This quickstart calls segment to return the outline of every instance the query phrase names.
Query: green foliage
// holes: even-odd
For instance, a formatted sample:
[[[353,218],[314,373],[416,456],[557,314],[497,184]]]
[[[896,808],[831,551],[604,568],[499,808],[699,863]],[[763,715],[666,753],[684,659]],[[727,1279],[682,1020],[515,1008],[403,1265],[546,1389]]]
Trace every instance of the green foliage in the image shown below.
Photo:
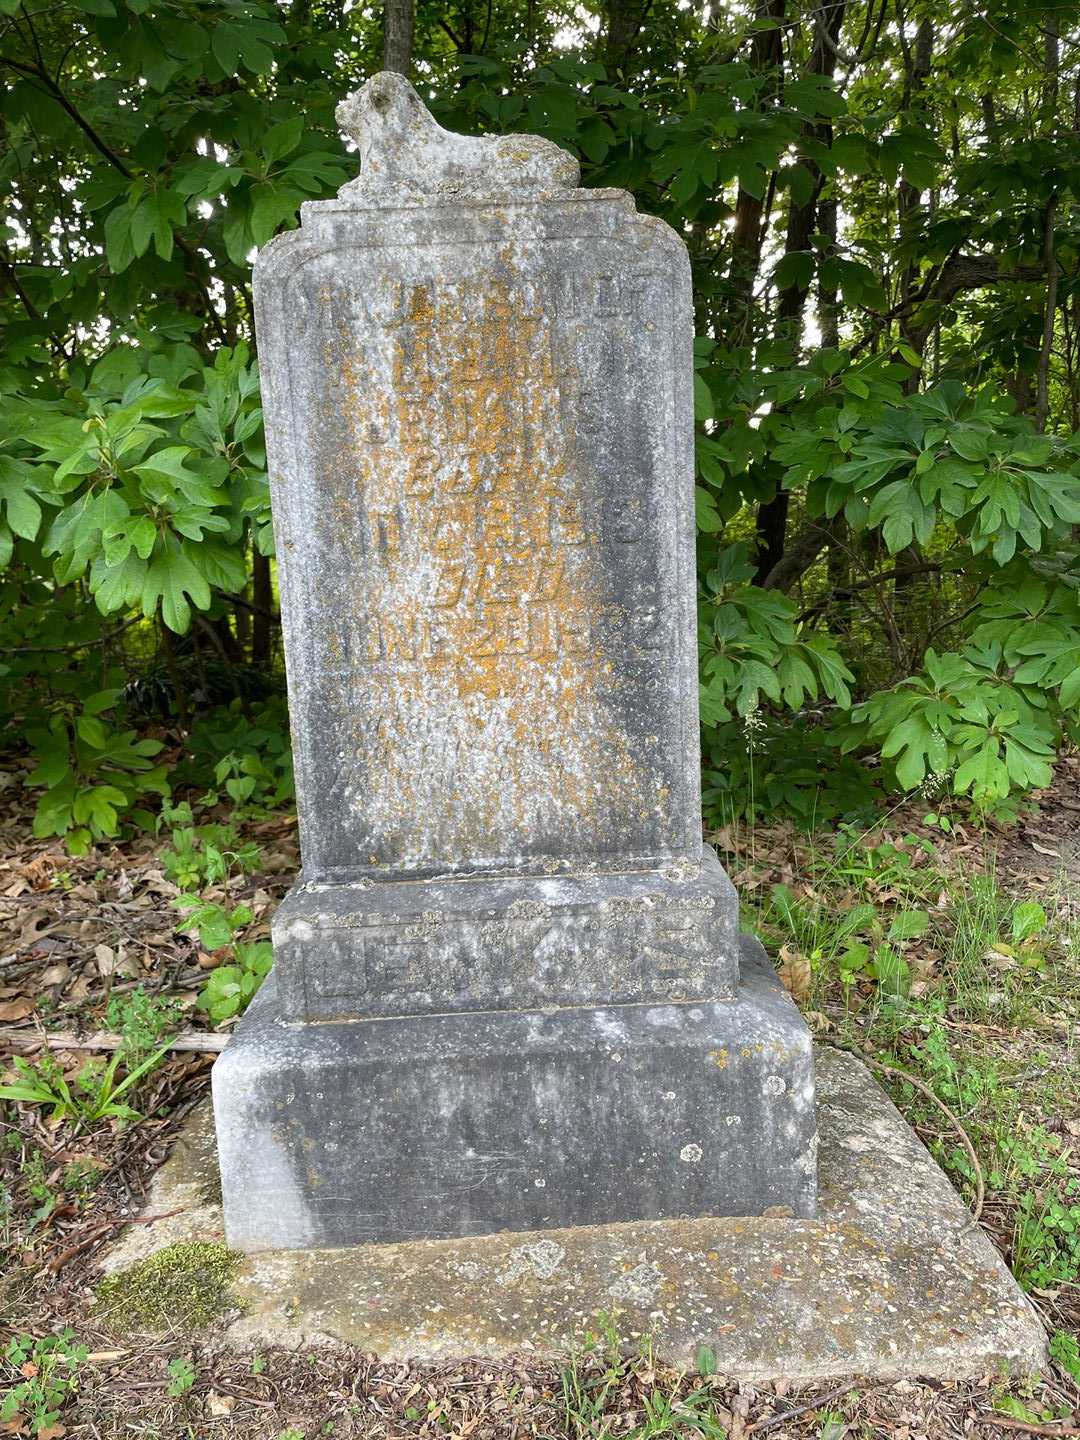
[[[197,827],[192,826],[173,829],[171,833],[171,845],[161,852],[162,865],[169,878],[183,891],[193,891],[228,880],[232,873],[247,874],[257,869],[261,856],[259,848],[255,843],[242,841],[234,825],[210,824]]]
[[[253,919],[252,911],[245,905],[238,905],[230,909],[224,905],[182,894],[171,903],[183,912],[183,918],[177,929],[179,933],[196,933],[203,949],[212,952],[233,944],[237,936]]]
[[[642,1421],[623,1431],[630,1440],[660,1440],[664,1437],[702,1436],[709,1440],[726,1440],[727,1432],[716,1415],[716,1398],[706,1384],[700,1388],[683,1374],[657,1375],[658,1366],[648,1343],[636,1354],[621,1342],[612,1317],[601,1314],[597,1318],[599,1333],[587,1332],[584,1341],[561,1372],[562,1404],[566,1433],[577,1437],[608,1434],[615,1406],[624,1411],[628,1393],[633,1393]],[[698,1349],[699,1371],[704,1377],[715,1371],[715,1362],[706,1346]]]
[[[179,1003],[149,992],[140,985],[130,992],[111,995],[106,1006],[105,1023],[109,1030],[119,1033],[123,1047],[120,1053],[126,1066],[136,1066],[152,1053],[164,1036],[171,1034],[180,1024],[183,1012]]]
[[[170,1379],[166,1393],[172,1398],[179,1398],[188,1394],[194,1386],[196,1378],[196,1371],[189,1357],[175,1357],[169,1361],[168,1368]]]
[[[1018,797],[1046,783],[1061,745],[1080,739],[1080,377],[1070,319],[1078,280],[1076,144],[1057,99],[1067,61],[1045,42],[1062,17],[1036,4],[990,28],[974,9],[930,28],[932,85],[915,73],[910,28],[925,18],[848,4],[833,43],[822,46],[820,6],[788,5],[782,46],[767,46],[754,7],[651,4],[629,45],[607,12],[511,2],[492,7],[483,22],[419,7],[413,70],[441,122],[466,133],[540,133],[578,155],[586,186],[621,186],[688,240],[694,277],[701,686],[708,808],[717,820],[780,807],[803,821],[859,814],[883,790],[948,792],[981,812],[1014,813]],[[34,753],[38,835],[63,835],[75,854],[151,821],[147,799],[185,778],[255,814],[291,800],[286,727],[256,709],[251,677],[280,687],[268,491],[250,287],[251,254],[356,173],[332,118],[336,101],[381,64],[382,12],[215,0],[80,0],[63,21],[0,1],[7,28],[0,66],[4,358],[0,362],[0,722]],[[184,883],[206,883],[201,860]]]
[[[1000,674],[1000,654],[991,649],[980,653],[971,647],[962,654],[937,655],[932,648],[925,655],[925,672],[854,707],[840,745],[846,751],[868,741],[876,743],[883,758],[892,761],[898,785],[907,790],[919,789],[927,779],[936,786],[950,777],[954,793],[969,795],[984,810],[1016,789],[1025,790],[1049,785],[1059,729],[1047,713]]]
[[[88,1348],[77,1341],[74,1330],[67,1328],[59,1334],[35,1338],[25,1333],[12,1337],[3,1352],[9,1380],[13,1374],[23,1377],[11,1384],[0,1404],[0,1419],[7,1429],[18,1430],[22,1421],[34,1434],[58,1424],[63,1410],[78,1391],[79,1369],[88,1357]]]
[[[211,971],[197,1002],[199,1008],[206,1010],[211,1021],[216,1024],[242,1013],[269,972],[272,964],[273,952],[271,942],[260,941],[234,944],[235,959],[233,963],[221,965]]]
[[[70,1084],[61,1067],[51,1056],[45,1055],[35,1063],[15,1056],[12,1063],[18,1077],[14,1083],[0,1085],[0,1099],[38,1105],[49,1109],[51,1121],[72,1121],[77,1129],[86,1128],[108,1118],[129,1124],[141,1117],[123,1098],[141,1079],[155,1068],[169,1049],[163,1046],[127,1070],[123,1078],[117,1080],[117,1071],[125,1059],[123,1050],[116,1050],[107,1062],[96,1058],[86,1060]]]
[[[163,746],[151,738],[138,739],[136,730],[116,728],[107,717],[117,704],[117,691],[106,689],[74,702],[61,702],[54,710],[45,728],[30,727],[26,736],[37,763],[26,779],[27,786],[45,786],[35,812],[34,833],[40,837],[63,835],[70,853],[84,855],[94,841],[118,836],[122,819],[136,818],[135,801],[146,793],[168,794],[164,767],[151,764]]]
[[[1073,1332],[1059,1330],[1050,1337],[1049,1352],[1052,1359],[1076,1383],[1080,1383],[1080,1343]]]
[[[209,713],[196,724],[186,746],[190,758],[178,768],[178,778],[208,787],[205,803],[214,804],[225,795],[241,813],[260,814],[287,804],[294,796],[291,748],[285,706],[280,700],[270,699],[246,715],[239,701]]]
[[[796,605],[787,596],[746,584],[753,572],[743,544],[721,550],[705,579],[705,592],[699,607],[699,640],[701,655],[701,714],[706,726],[730,721],[734,712],[743,717],[754,714],[765,701],[795,712],[822,695],[845,707],[851,702],[850,682],[854,679],[829,636],[803,635],[796,623]]]
[[[838,756],[830,732],[807,716],[785,720],[754,711],[739,722],[722,723],[705,731],[703,798],[704,811],[717,823],[780,813],[792,816],[803,828],[812,829],[843,816],[869,818],[883,794],[879,776],[853,755]]]
[[[46,401],[19,391],[4,398],[0,413],[9,444],[20,445],[26,453],[16,462],[26,486],[52,513],[46,522],[43,510],[29,540],[38,538],[57,585],[83,581],[103,615],[131,608],[179,633],[189,628],[192,607],[210,609],[212,588],[232,592],[244,586],[247,572],[235,549],[254,523],[257,542],[270,545],[257,373],[245,345],[217,350],[213,366],[205,365],[190,345],[174,346],[164,367],[152,354],[129,348],[112,349],[88,374],[73,378],[62,398]]]
[[[1043,1198],[1033,1189],[1020,1196],[1014,1238],[1013,1268],[1019,1282],[1027,1289],[1043,1289],[1060,1284],[1076,1284],[1080,1279],[1080,1189],[1073,1183],[1068,1198]]]

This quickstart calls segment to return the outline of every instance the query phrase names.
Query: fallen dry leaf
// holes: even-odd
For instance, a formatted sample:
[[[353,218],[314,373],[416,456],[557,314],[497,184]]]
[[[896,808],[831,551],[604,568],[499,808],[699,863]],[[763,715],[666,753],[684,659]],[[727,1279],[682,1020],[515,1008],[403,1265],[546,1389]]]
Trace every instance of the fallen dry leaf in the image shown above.
[[[35,1003],[26,997],[13,1000],[0,1002],[0,1022],[9,1022],[24,1019],[34,1011]]]
[[[792,946],[785,945],[780,948],[779,957],[780,961],[779,972],[782,983],[796,1001],[805,1000],[810,993],[812,977],[810,961]]]

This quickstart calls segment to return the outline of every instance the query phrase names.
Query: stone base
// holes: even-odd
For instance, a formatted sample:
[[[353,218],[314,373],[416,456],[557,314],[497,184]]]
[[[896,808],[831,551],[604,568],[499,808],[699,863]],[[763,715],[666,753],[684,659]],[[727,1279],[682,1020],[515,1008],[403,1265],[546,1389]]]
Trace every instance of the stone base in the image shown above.
[[[278,1014],[288,1023],[467,1010],[524,1009],[734,998],[739,974],[738,899],[713,850],[703,846],[694,857],[675,860],[660,869],[547,876],[498,876],[294,885],[273,917]]]
[[[562,1355],[607,1311],[627,1341],[651,1337],[659,1361],[694,1369],[699,1344],[711,1348],[720,1374],[748,1382],[862,1375],[873,1380],[920,1374],[951,1379],[1036,1371],[1046,1363],[1044,1330],[989,1239],[972,1218],[940,1169],[862,1065],[846,1053],[815,1048],[820,1149],[819,1211],[817,1220],[741,1219],[672,1220],[327,1251],[285,1251],[245,1258],[234,1287],[239,1306],[221,1339],[228,1346],[284,1345],[294,1349],[337,1341],[352,1343],[387,1360],[444,1360],[480,1355],[520,1362],[523,1354]],[[115,1274],[173,1243],[223,1238],[212,1122],[208,1107],[195,1113],[145,1199],[144,1212],[155,1221],[131,1226],[106,1256],[103,1268]]]
[[[426,1015],[290,1027],[280,1023],[272,975],[213,1068],[213,1087],[228,1243],[243,1251],[340,1246],[700,1215],[814,1214],[816,1189],[814,1092],[810,1034],[757,943],[746,936],[739,997],[733,1001]]]

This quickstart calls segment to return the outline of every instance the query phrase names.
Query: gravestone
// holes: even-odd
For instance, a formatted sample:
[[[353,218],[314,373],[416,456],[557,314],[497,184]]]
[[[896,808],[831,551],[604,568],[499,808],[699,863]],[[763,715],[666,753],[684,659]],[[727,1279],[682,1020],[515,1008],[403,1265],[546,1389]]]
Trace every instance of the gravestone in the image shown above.
[[[619,191],[577,189],[577,162],[539,137],[467,138],[441,130],[403,77],[384,72],[339,106],[338,120],[360,147],[361,173],[333,200],[303,205],[301,227],[267,244],[255,266],[257,324],[294,745],[303,873],[274,917],[274,970],[213,1071],[228,1243],[244,1250],[331,1246],[690,1215],[813,1214],[817,1189],[810,1036],[755,943],[739,935],[736,893],[701,836],[695,606],[691,291],[687,251],[676,233]]]

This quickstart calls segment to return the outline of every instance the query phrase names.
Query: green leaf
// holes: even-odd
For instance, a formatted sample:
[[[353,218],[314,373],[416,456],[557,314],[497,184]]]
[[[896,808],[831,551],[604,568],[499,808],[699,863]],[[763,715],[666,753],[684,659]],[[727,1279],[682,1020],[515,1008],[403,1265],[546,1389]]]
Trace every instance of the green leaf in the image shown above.
[[[126,203],[115,207],[106,218],[104,228],[106,258],[110,269],[115,273],[121,273],[129,267],[135,257],[135,252],[132,234],[132,212]]]
[[[184,633],[190,624],[191,609],[188,601],[198,609],[205,610],[209,608],[211,597],[210,586],[179,542],[169,541],[156,552],[146,569],[140,600],[143,614],[151,618],[156,612],[159,599],[161,603],[161,614],[166,625],[176,633]]]
[[[261,247],[277,230],[280,224],[286,221],[295,221],[298,199],[294,194],[279,190],[269,183],[263,183],[254,190],[250,218],[251,235],[255,245]]]
[[[268,163],[271,164],[294,151],[302,138],[304,127],[304,116],[298,115],[289,120],[271,128],[262,143],[261,149]]]
[[[894,918],[887,933],[887,938],[891,941],[909,940],[922,937],[926,933],[929,923],[929,913],[924,910],[906,910],[898,913]]]
[[[694,373],[695,418],[699,424],[714,419],[715,411],[712,393],[704,378],[700,374]]]
[[[1042,906],[1036,902],[1021,902],[1014,908],[1011,924],[1012,942],[1019,944],[1044,930],[1047,923],[1046,913]]]
[[[882,945],[877,951],[871,967],[883,995],[891,999],[898,1000],[906,998],[911,989],[911,973],[908,964],[900,953]]]
[[[796,251],[785,254],[776,267],[773,278],[775,283],[779,289],[795,288],[801,290],[808,290],[812,282],[815,271],[815,259],[813,253]]]

